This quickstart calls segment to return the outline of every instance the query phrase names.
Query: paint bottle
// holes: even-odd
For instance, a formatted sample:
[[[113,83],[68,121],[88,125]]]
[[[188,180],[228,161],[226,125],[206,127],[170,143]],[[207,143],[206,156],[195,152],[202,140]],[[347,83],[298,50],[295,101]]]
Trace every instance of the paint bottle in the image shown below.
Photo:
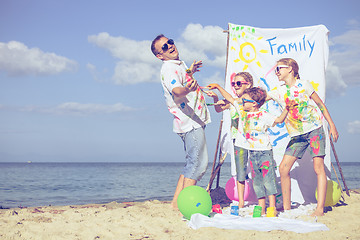
[[[238,217],[239,213],[239,207],[237,206],[231,206],[231,212],[230,210],[231,215],[237,215]]]
[[[275,207],[268,207],[266,210],[266,217],[275,217]]]
[[[262,207],[260,206],[254,206],[253,215],[254,219],[256,217],[261,217]]]

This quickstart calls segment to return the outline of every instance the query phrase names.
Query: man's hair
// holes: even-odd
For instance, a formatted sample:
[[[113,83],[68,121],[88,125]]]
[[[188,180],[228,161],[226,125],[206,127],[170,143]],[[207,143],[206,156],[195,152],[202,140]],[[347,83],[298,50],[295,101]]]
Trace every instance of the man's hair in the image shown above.
[[[155,45],[157,41],[166,36],[162,35],[164,34],[160,34],[152,41],[151,48],[152,53],[156,56],[158,53],[156,50]]]
[[[266,99],[267,95],[266,91],[258,87],[252,87],[247,89],[246,89],[243,94],[248,94],[252,99],[258,103],[258,107],[260,108],[264,103]]]

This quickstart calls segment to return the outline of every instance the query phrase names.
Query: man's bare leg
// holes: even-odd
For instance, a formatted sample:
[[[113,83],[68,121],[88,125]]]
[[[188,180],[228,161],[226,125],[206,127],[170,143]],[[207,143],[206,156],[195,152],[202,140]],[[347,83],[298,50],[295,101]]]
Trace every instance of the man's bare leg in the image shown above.
[[[193,179],[185,178],[184,175],[180,175],[175,192],[173,198],[173,199],[171,203],[171,207],[174,209],[178,210],[177,203],[177,199],[180,193],[185,187],[189,186],[196,185],[197,181]]]

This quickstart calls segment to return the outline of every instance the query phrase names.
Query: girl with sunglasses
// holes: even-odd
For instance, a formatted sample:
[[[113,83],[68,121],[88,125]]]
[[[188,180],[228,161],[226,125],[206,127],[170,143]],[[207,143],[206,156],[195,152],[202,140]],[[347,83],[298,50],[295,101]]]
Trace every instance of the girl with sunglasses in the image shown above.
[[[267,195],[269,199],[269,206],[276,215],[276,195],[277,191],[275,170],[276,164],[273,158],[272,146],[270,141],[270,137],[267,131],[268,128],[284,121],[288,112],[288,109],[292,107],[292,102],[290,102],[279,117],[277,117],[262,109],[260,109],[266,99],[266,91],[257,87],[253,87],[245,90],[240,100],[233,97],[217,84],[212,84],[208,85],[208,89],[218,89],[225,98],[228,101],[235,107],[239,115],[239,121],[238,125],[239,131],[243,134],[238,134],[236,141],[239,138],[245,139],[247,146],[250,164],[254,190],[258,199],[258,203],[262,210],[262,215],[265,215],[266,199]]]
[[[239,137],[237,142],[235,140],[238,133],[242,136],[242,129],[238,127],[239,115],[234,106],[230,102],[225,99],[219,101],[218,96],[212,92],[208,92],[208,96],[213,97],[215,105],[215,109],[218,113],[223,111],[229,109],[231,120],[231,135],[234,145],[234,149],[235,163],[237,175],[237,181],[236,181],[238,193],[239,203],[239,208],[244,207],[244,200],[245,182],[247,175],[248,151],[246,140],[243,138]],[[241,72],[237,73],[233,73],[230,78],[231,80],[231,87],[232,91],[237,98],[236,99],[240,100],[245,90],[253,86],[253,79],[250,73],[246,72]]]
[[[310,153],[313,159],[313,165],[317,178],[318,200],[316,209],[312,216],[320,216],[324,215],[324,206],[326,197],[327,179],[324,166],[325,148],[325,133],[322,124],[322,119],[324,116],[330,127],[330,134],[336,143],[339,135],[332,119],[325,105],[318,95],[309,81],[301,80],[299,74],[299,68],[297,63],[294,59],[288,58],[278,60],[275,72],[279,80],[285,82],[285,84],[269,92],[267,100],[273,99],[283,107],[290,101],[294,101],[299,105],[290,111],[285,121],[288,132],[291,138],[288,144],[279,169],[281,180],[283,203],[284,210],[291,210],[291,186],[290,171],[296,160],[302,158],[308,146],[312,147]],[[315,102],[321,113],[318,110],[310,101]]]

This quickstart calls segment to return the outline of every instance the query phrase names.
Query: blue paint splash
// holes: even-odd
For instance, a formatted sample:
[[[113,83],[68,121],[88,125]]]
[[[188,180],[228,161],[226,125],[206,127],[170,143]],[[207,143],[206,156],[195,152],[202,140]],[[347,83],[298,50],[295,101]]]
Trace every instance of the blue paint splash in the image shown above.
[[[287,133],[283,135],[274,140],[272,145],[275,146],[277,145],[277,141],[281,141],[280,140],[287,137],[288,136],[290,135]]]
[[[259,79],[265,84],[265,85],[267,89],[267,91],[270,91],[270,88],[266,81],[266,79],[262,78]]]

